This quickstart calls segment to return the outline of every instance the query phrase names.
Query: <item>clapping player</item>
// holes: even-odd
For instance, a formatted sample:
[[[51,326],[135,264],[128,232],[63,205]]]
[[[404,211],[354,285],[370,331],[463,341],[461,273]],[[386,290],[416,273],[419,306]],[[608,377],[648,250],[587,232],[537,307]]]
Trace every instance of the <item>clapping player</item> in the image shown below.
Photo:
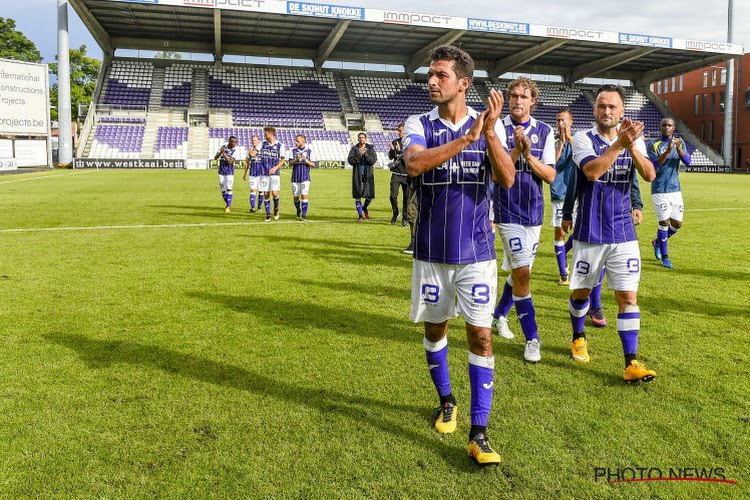
[[[292,176],[292,188],[297,219],[303,221],[307,221],[308,203],[308,196],[311,182],[310,173],[310,168],[316,166],[312,159],[312,155],[310,147],[306,145],[306,138],[304,134],[299,134],[295,137],[296,145],[291,151],[290,158],[290,163],[293,167]]]
[[[230,214],[233,195],[232,191],[234,179],[234,166],[237,140],[235,136],[230,136],[227,144],[222,146],[215,156],[215,159],[219,160],[219,184],[225,204],[225,212]]]
[[[248,169],[250,173],[249,181],[250,195],[250,212],[256,212],[256,199],[260,186],[260,182],[262,174],[261,157],[259,153],[260,147],[260,139],[256,134],[251,137],[252,144],[248,149],[248,158],[243,175],[243,180],[247,180]],[[257,200],[257,209],[260,209],[262,202],[262,195]]]

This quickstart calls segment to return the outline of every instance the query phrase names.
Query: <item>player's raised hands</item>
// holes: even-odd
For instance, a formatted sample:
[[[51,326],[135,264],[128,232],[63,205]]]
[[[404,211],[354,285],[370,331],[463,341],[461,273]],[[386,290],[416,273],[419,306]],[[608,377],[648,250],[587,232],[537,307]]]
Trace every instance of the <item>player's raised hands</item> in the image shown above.
[[[644,128],[643,122],[636,121],[635,123],[628,118],[625,118],[622,123],[618,135],[618,140],[621,145],[626,148],[632,148],[638,137],[642,135]]]
[[[481,136],[486,118],[490,110],[488,109],[481,113],[480,113],[468,131],[466,132],[465,137],[472,143],[477,141]]]
[[[487,111],[487,115],[484,122],[483,129],[486,132],[493,131],[500,115],[501,114],[504,100],[502,94],[493,88],[489,94],[488,106]]]

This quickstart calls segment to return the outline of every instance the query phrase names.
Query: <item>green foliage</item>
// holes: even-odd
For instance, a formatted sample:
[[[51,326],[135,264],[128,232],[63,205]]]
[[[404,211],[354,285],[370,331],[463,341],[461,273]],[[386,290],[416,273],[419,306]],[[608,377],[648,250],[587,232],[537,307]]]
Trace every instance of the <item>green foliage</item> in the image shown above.
[[[465,455],[470,421],[467,342],[461,319],[449,322],[449,363],[459,410],[459,429],[453,436],[437,436],[428,418],[438,401],[425,364],[421,327],[409,322],[411,258],[400,252],[408,244],[408,229],[389,225],[388,172],[377,170],[373,220],[358,224],[350,192],[351,170],[312,171],[309,224],[295,222],[287,170],[282,174],[282,220],[264,223],[262,214],[248,214],[248,185],[236,177],[233,213],[224,214],[215,171],[122,171],[48,172],[0,177],[0,381],[0,498],[434,498],[750,498],[750,345],[748,341],[750,262],[747,249],[750,176],[693,174],[682,176],[687,211],[684,228],[669,241],[675,270],[665,270],[653,258],[649,244],[657,229],[644,184],[647,212],[639,233],[644,268],[639,298],[642,315],[640,357],[660,375],[652,384],[630,386],[621,382],[623,363],[613,292],[605,290],[602,298],[609,325],[602,329],[587,328],[593,361],[585,366],[571,362],[568,288],[558,287],[551,229],[545,222],[531,284],[543,346],[541,364],[525,365],[519,323],[511,317],[515,340],[494,339],[495,389],[488,434],[504,460],[499,468],[479,469]],[[660,483],[608,484],[594,481],[594,467],[720,467],[738,484]],[[8,228],[49,228],[43,231],[9,232]],[[174,226],[137,228],[137,224]]]
[[[101,61],[86,55],[86,46],[82,45],[77,49],[69,49],[69,58],[71,82],[71,114],[72,120],[78,120],[79,105],[85,105],[90,104],[95,88],[98,75],[101,68]],[[58,98],[58,85],[56,82],[50,89],[50,96],[52,109],[51,112],[52,120],[57,120],[58,116],[57,100]],[[53,62],[50,66],[50,70],[52,74],[57,74],[57,64]]]
[[[172,51],[160,51],[155,53],[154,58],[157,59],[180,60],[182,59],[182,55],[180,53]]]
[[[34,42],[30,40],[22,33],[15,29],[16,25],[14,19],[0,17],[0,58],[5,58],[38,63],[42,61],[42,57]]]

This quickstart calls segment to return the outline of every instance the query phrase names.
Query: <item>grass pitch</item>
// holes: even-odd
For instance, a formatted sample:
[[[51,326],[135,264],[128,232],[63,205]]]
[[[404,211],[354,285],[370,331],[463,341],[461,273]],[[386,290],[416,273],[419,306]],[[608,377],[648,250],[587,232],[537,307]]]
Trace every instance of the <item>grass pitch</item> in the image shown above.
[[[0,497],[270,497],[641,498],[750,497],[750,346],[749,176],[682,174],[687,209],[684,229],[669,242],[674,271],[659,267],[648,244],[657,230],[646,185],[646,222],[639,228],[642,256],[640,357],[660,374],[654,383],[634,386],[622,384],[622,350],[615,326],[616,308],[612,291],[602,294],[609,326],[600,330],[587,327],[593,362],[582,366],[569,360],[568,290],[557,286],[551,227],[544,225],[532,283],[544,358],[539,365],[523,364],[520,325],[511,318],[517,340],[495,339],[495,393],[488,434],[504,461],[499,468],[478,469],[466,456],[469,410],[467,345],[461,320],[450,322],[449,357],[460,414],[458,433],[443,438],[434,432],[429,417],[437,399],[425,365],[421,327],[408,322],[411,259],[400,252],[408,244],[408,229],[389,225],[388,172],[378,171],[372,221],[356,224],[348,171],[314,171],[308,225],[295,222],[287,171],[282,179],[282,221],[263,223],[261,215],[247,213],[247,187],[237,176],[234,213],[224,214],[214,171],[56,171],[0,177]],[[671,482],[608,484],[595,478],[595,468],[717,468],[738,484]]]

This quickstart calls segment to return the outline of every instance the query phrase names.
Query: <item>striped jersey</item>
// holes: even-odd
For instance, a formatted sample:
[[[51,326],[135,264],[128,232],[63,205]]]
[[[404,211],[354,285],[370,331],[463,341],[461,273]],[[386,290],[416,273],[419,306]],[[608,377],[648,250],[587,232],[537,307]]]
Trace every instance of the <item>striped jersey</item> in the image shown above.
[[[572,145],[567,141],[563,146],[560,156],[555,165],[556,173],[555,179],[550,185],[550,193],[552,201],[560,201],[565,199],[567,188],[571,180],[571,174],[576,168],[572,153]]]
[[[261,167],[261,171],[260,175],[264,176],[269,175],[269,170],[276,166],[279,162],[280,159],[285,157],[283,145],[278,140],[270,144],[267,140],[262,141],[260,152],[259,150]],[[280,175],[280,170],[279,168],[274,175]]]
[[[418,211],[415,239],[414,258],[422,261],[447,264],[467,264],[495,259],[494,239],[489,218],[489,185],[491,181],[491,169],[484,135],[442,165],[422,174],[416,178]],[[466,116],[457,124],[441,119],[436,106],[428,113],[410,116],[405,123],[405,136],[403,142],[405,155],[410,146],[417,144],[427,148],[434,148],[448,143],[466,134],[478,116],[477,112],[469,106]],[[507,147],[504,128],[499,120],[495,129],[503,147]]]
[[[651,186],[651,193],[656,194],[676,192],[681,191],[681,188],[678,176],[679,166],[681,161],[690,166],[691,158],[684,147],[685,159],[681,159],[676,147],[673,147],[664,163],[660,165],[656,160],[668,149],[670,137],[663,137],[657,140],[649,142],[647,149],[649,159],[653,162],[656,173],[656,177]]]
[[[254,157],[249,155],[247,159],[249,163],[250,167],[250,177],[257,177],[262,175],[261,155],[258,152]]]
[[[219,175],[234,175],[234,163],[230,164],[224,157],[224,155],[235,159],[236,161],[236,147],[230,149],[228,145],[224,145],[224,154],[219,156]]]
[[[302,148],[295,147],[291,150],[289,158],[290,163],[301,157],[303,161],[292,165],[293,169],[291,182],[301,182],[310,181],[310,167],[303,160],[308,160],[312,161],[311,150],[307,145]]]
[[[620,243],[637,240],[634,223],[631,214],[631,190],[632,176],[637,175],[633,159],[628,150],[624,148],[611,167],[597,180],[591,181],[582,172],[578,172],[578,217],[572,237],[576,240],[587,243],[602,244]],[[575,134],[573,142],[573,157],[578,168],[582,170],[588,162],[594,160],[606,152],[613,142],[601,136],[595,127],[589,130],[580,131]],[[646,157],[646,147],[643,138],[639,137],[634,145]]]
[[[544,207],[542,180],[534,174],[521,154],[515,164],[516,171],[514,185],[509,189],[495,189],[494,208],[495,212],[494,217],[496,223],[513,223],[529,227],[541,225],[543,217]],[[551,166],[555,165],[554,133],[550,126],[531,117],[529,122],[520,124],[514,123],[508,114],[503,121],[509,151],[515,147],[514,132],[515,127],[519,125],[524,126],[526,135],[531,141],[531,154],[537,158],[543,163]]]

